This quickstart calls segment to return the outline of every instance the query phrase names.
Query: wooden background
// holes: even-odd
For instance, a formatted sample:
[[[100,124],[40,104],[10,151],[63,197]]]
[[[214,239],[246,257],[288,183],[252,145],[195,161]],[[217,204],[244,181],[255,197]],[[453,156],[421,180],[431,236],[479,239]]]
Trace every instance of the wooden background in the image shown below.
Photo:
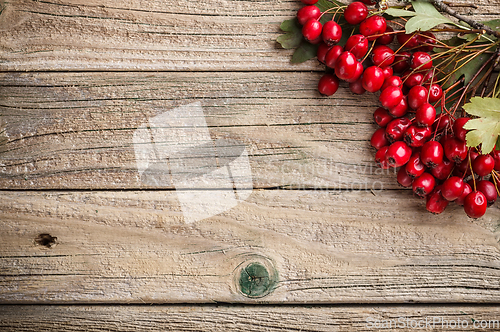
[[[14,0],[0,2],[0,330],[49,331],[103,329],[114,331],[166,330],[185,331],[352,331],[395,330],[388,326],[370,327],[369,319],[380,321],[409,317],[415,320],[438,317],[448,320],[464,319],[469,323],[500,319],[500,211],[495,204],[482,219],[470,220],[459,207],[451,206],[440,217],[425,212],[425,203],[397,186],[394,172],[376,169],[368,139],[376,128],[371,116],[378,103],[376,95],[353,96],[343,83],[334,97],[321,97],[315,89],[323,68],[314,60],[298,65],[289,64],[291,52],[280,49],[276,42],[280,22],[294,16],[300,1],[212,0],[188,1],[126,0]],[[195,102],[201,103],[212,139],[232,139],[243,143],[248,151],[254,188],[248,199],[226,212],[192,223],[185,222],[174,186],[144,183],[138,174],[132,134],[143,122],[165,111]],[[256,262],[267,269],[270,284],[262,295],[249,297],[241,288],[241,272]],[[499,18],[500,0],[474,2],[475,7],[454,8],[479,20]],[[464,331],[460,327],[447,326],[428,330]],[[495,325],[476,330],[499,331]]]

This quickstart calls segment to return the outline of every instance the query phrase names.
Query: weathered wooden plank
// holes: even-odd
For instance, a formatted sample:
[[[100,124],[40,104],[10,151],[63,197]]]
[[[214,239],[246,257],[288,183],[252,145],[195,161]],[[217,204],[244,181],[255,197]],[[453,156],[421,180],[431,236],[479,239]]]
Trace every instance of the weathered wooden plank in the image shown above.
[[[374,151],[368,142],[376,126],[371,115],[378,102],[374,95],[354,96],[343,86],[332,99],[321,97],[315,89],[320,73],[239,73],[7,73],[1,74],[0,113],[0,187],[24,189],[45,188],[93,189],[108,188],[173,188],[170,183],[148,182],[140,176],[136,150],[146,144],[134,144],[134,135],[137,129],[155,117],[183,105],[200,102],[210,139],[232,139],[242,143],[248,152],[254,186],[259,188],[281,186],[298,187],[363,189],[397,188],[394,171],[381,171],[373,162]],[[175,116],[170,116],[157,126],[166,126]],[[184,142],[185,137],[180,134],[174,138]]]
[[[296,331],[390,331],[498,331],[500,327],[498,307],[490,306],[363,306],[329,306],[325,307],[267,306],[263,307],[249,306],[154,306],[147,305],[128,306],[40,306],[0,306],[0,327],[4,332],[17,331],[89,331],[94,330],[117,331],[215,331],[266,331],[273,332]]]
[[[187,222],[176,191],[40,192],[3,192],[0,201],[0,302],[5,303],[205,303],[220,302],[259,303],[345,303],[467,302],[496,303],[500,300],[500,258],[498,224],[500,211],[495,207],[489,209],[485,217],[471,222],[458,207],[451,206],[445,214],[434,216],[424,212],[424,202],[415,199],[405,191],[381,191],[374,194],[364,191],[311,191],[253,190],[248,199],[231,209],[203,220]],[[211,204],[218,204],[213,192],[204,194],[213,197]]]
[[[279,25],[283,20],[293,17],[301,4],[297,1],[250,1],[211,0],[195,1],[148,1],[146,5],[142,0],[125,1],[69,0],[38,1],[34,0],[1,1],[0,22],[0,70],[24,71],[29,70],[147,70],[224,70],[316,70],[321,68],[315,61],[293,66],[289,63],[291,52],[279,49],[275,39],[280,34]],[[497,18],[500,0],[473,1],[477,8],[459,7],[454,8],[479,20]]]

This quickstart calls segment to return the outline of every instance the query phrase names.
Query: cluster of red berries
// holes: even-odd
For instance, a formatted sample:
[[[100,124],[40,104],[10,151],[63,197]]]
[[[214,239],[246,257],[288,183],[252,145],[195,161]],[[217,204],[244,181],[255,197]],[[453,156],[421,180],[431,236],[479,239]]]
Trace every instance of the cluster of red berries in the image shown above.
[[[357,95],[367,91],[375,93],[380,91],[379,100],[382,106],[374,112],[374,120],[380,127],[371,137],[371,145],[377,149],[375,160],[381,168],[399,168],[397,182],[405,187],[412,187],[415,196],[426,199],[427,210],[436,214],[444,211],[451,200],[462,206],[469,217],[476,218],[483,216],[487,207],[496,201],[498,190],[495,171],[500,171],[500,150],[487,155],[479,154],[476,149],[468,149],[465,140],[466,131],[463,126],[469,118],[457,118],[445,112],[438,115],[435,108],[438,104],[445,105],[445,95],[441,86],[436,81],[431,52],[436,42],[435,36],[429,32],[406,34],[402,31],[394,31],[380,15],[369,15],[368,5],[376,4],[374,0],[364,0],[351,3],[343,11],[344,20],[351,25],[359,25],[359,34],[350,35],[343,47],[337,44],[342,38],[342,27],[332,19],[324,24],[320,22],[322,14],[314,4],[319,0],[301,0],[306,6],[300,9],[297,14],[304,38],[312,44],[318,44],[317,58],[329,68],[329,72],[322,76],[318,84],[318,91],[324,95],[332,95],[338,90],[339,80],[348,81],[350,90]],[[386,45],[393,43],[395,35],[400,46],[396,52]]]

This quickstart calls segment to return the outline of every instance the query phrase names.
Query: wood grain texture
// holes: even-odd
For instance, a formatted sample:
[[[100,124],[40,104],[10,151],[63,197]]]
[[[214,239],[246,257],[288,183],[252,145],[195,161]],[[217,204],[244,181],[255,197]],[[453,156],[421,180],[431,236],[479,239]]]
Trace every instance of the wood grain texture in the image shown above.
[[[444,215],[433,216],[424,212],[423,202],[416,200],[405,191],[381,191],[374,194],[364,191],[310,191],[254,190],[248,199],[231,210],[203,220],[191,223],[185,223],[175,191],[73,192],[3,192],[0,201],[0,240],[0,302],[7,303],[205,303],[221,302],[242,303],[348,303],[467,302],[494,303],[500,301],[500,258],[498,224],[500,212],[496,207],[490,208],[485,217],[471,222],[457,206]],[[269,294],[255,299],[242,295],[238,282],[241,269],[253,262],[260,262],[278,277]],[[57,238],[56,243],[48,248],[35,242],[41,233]]]
[[[0,306],[0,327],[4,332],[19,331],[90,331],[99,330],[124,332],[129,331],[137,332],[144,331],[177,331],[181,332],[204,331],[263,331],[274,332],[297,331],[323,332],[340,331],[451,331],[498,331],[500,327],[498,307],[489,306],[389,306],[337,306],[321,307],[267,306],[261,307],[245,306],[91,306]]]
[[[168,184],[156,185],[142,181],[134,152],[133,137],[135,130],[150,119],[178,106],[200,101],[211,139],[232,139],[241,142],[248,151],[254,187],[329,188],[364,189],[397,188],[394,171],[383,171],[375,166],[373,149],[368,142],[376,127],[372,114],[378,103],[374,95],[354,96],[344,86],[331,98],[320,97],[316,89],[320,73],[37,73],[2,73],[0,92],[0,188],[30,189],[41,188],[47,189],[174,188]]]
[[[68,70],[145,70],[149,71],[172,70],[230,71],[234,70],[257,71],[323,70],[315,60],[299,65],[290,65],[291,52],[282,50],[275,41],[280,32],[279,25],[283,20],[294,17],[301,3],[294,0],[253,1],[249,0],[160,1],[122,0],[52,0],[48,1],[22,0],[2,1],[0,3],[0,34],[0,70],[28,71],[49,70],[63,71]],[[473,1],[477,8],[455,7],[458,11],[478,20],[486,20],[498,17],[499,0]]]

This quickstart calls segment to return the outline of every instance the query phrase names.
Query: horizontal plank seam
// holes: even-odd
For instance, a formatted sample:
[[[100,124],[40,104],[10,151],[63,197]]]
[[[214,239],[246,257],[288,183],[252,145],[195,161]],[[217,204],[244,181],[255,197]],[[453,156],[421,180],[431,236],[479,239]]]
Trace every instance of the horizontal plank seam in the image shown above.
[[[170,73],[183,72],[190,73],[194,72],[199,73],[227,72],[236,73],[246,73],[253,72],[272,73],[291,72],[298,73],[321,72],[326,71],[322,68],[314,69],[315,68],[307,69],[294,69],[293,63],[287,67],[283,67],[283,70],[249,69],[220,69],[210,70],[196,69],[188,70],[182,69],[176,70],[172,69],[168,70],[152,69],[131,70],[121,69],[113,69],[101,70],[97,69],[81,70],[66,70],[62,69],[44,70],[0,70],[0,74],[7,73],[139,73],[143,72],[150,73]]]
[[[1,307],[14,306],[36,306],[59,307],[69,306],[72,307],[100,307],[104,306],[115,307],[120,307],[124,306],[131,307],[142,307],[146,308],[155,307],[202,307],[213,308],[223,306],[229,306],[233,308],[263,307],[264,308],[370,308],[374,307],[397,308],[414,308],[423,307],[441,309],[443,306],[451,308],[468,306],[466,307],[477,307],[498,308],[500,302],[489,302],[485,303],[479,302],[436,302],[400,303],[396,302],[392,303],[386,302],[382,303],[378,302],[368,303],[357,303],[353,302],[339,303],[284,303],[280,304],[268,303],[235,303],[225,302],[203,303],[129,303],[104,302],[88,303],[81,302],[79,303],[7,303],[0,302],[0,312],[2,312]]]
[[[96,189],[74,188],[75,189],[67,188],[32,188],[28,189],[18,188],[0,188],[0,192],[23,192],[27,193],[32,192],[100,192],[147,192],[170,191],[176,191],[180,190],[184,191],[193,190],[226,190],[229,188],[146,188],[148,189],[138,187],[134,188],[126,187],[128,188],[100,188]],[[272,191],[276,190],[291,191],[300,191],[304,192],[313,191],[354,192],[371,192],[374,194],[381,191],[392,192],[410,192],[411,189],[396,188],[380,189],[375,190],[368,188],[369,189],[359,188],[341,188],[329,187],[321,188],[323,187],[312,188],[292,188],[285,186],[275,186],[271,187],[253,187],[253,190],[267,190]]]

